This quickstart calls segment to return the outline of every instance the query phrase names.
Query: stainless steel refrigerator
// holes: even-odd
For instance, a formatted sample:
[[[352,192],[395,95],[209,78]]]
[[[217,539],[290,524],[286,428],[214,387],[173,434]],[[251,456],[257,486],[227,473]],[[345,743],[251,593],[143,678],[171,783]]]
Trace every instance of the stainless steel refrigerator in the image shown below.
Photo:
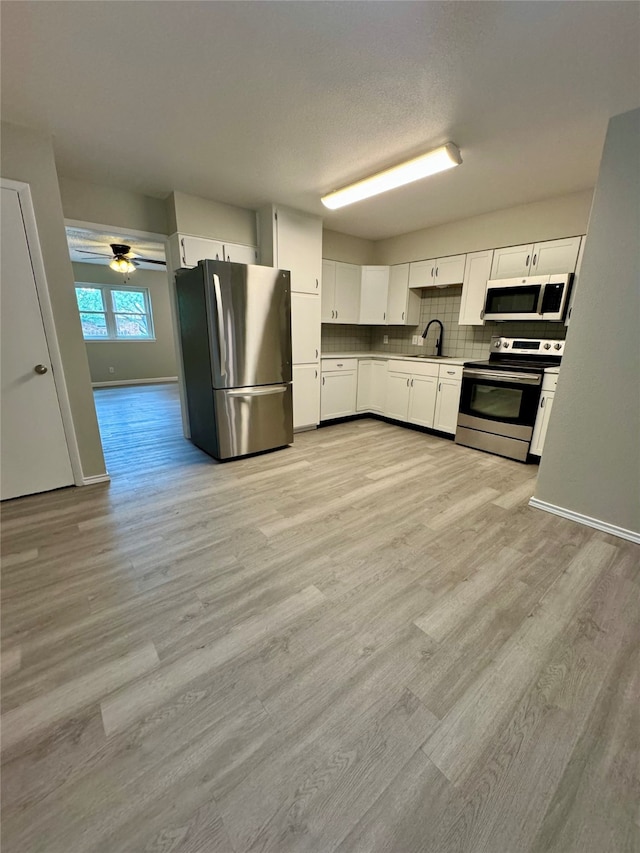
[[[266,267],[205,259],[192,269],[179,269],[176,274],[176,292],[187,405],[192,442],[214,458],[223,460],[285,446],[293,442],[290,272]]]

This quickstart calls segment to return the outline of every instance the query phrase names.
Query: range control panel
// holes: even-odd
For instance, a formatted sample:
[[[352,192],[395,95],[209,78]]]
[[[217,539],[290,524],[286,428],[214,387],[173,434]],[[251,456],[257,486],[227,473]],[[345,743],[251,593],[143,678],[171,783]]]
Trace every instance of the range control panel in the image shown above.
[[[493,336],[491,340],[491,352],[508,352],[520,355],[551,355],[562,356],[564,349],[565,340],[545,339],[537,339],[511,338],[499,336]]]

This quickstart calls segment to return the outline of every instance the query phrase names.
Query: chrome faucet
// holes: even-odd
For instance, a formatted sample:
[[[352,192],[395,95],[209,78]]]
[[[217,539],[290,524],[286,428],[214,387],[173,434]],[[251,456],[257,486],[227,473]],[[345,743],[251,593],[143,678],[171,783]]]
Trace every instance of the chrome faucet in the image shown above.
[[[443,342],[444,328],[442,322],[438,319],[432,319],[427,325],[423,333],[421,338],[426,339],[430,327],[433,323],[437,323],[440,327],[440,334],[436,341],[436,356],[442,356],[442,346]]]

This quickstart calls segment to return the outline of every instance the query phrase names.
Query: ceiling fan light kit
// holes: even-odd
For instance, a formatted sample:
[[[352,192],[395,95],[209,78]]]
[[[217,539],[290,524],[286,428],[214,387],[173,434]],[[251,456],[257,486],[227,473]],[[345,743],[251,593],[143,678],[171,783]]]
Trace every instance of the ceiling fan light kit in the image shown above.
[[[451,168],[461,164],[462,160],[458,147],[451,141],[443,146],[342,188],[321,198],[322,203],[329,209],[337,209],[384,192]]]

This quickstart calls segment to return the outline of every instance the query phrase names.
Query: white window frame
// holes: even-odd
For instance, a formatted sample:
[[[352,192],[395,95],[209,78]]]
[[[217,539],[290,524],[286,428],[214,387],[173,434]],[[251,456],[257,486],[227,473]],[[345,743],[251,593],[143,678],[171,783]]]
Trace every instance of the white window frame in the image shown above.
[[[79,314],[97,314],[104,315],[106,320],[107,336],[86,337],[82,329],[84,340],[91,343],[156,342],[155,333],[149,288],[143,286],[103,284],[91,282],[75,282],[75,287],[95,289],[102,291],[102,299],[105,311],[89,311],[81,310],[76,300]],[[149,330],[149,336],[144,337],[122,336],[117,335],[116,316],[120,314],[128,314],[132,312],[116,312],[113,308],[112,291],[132,291],[143,294],[145,306],[145,314]]]

